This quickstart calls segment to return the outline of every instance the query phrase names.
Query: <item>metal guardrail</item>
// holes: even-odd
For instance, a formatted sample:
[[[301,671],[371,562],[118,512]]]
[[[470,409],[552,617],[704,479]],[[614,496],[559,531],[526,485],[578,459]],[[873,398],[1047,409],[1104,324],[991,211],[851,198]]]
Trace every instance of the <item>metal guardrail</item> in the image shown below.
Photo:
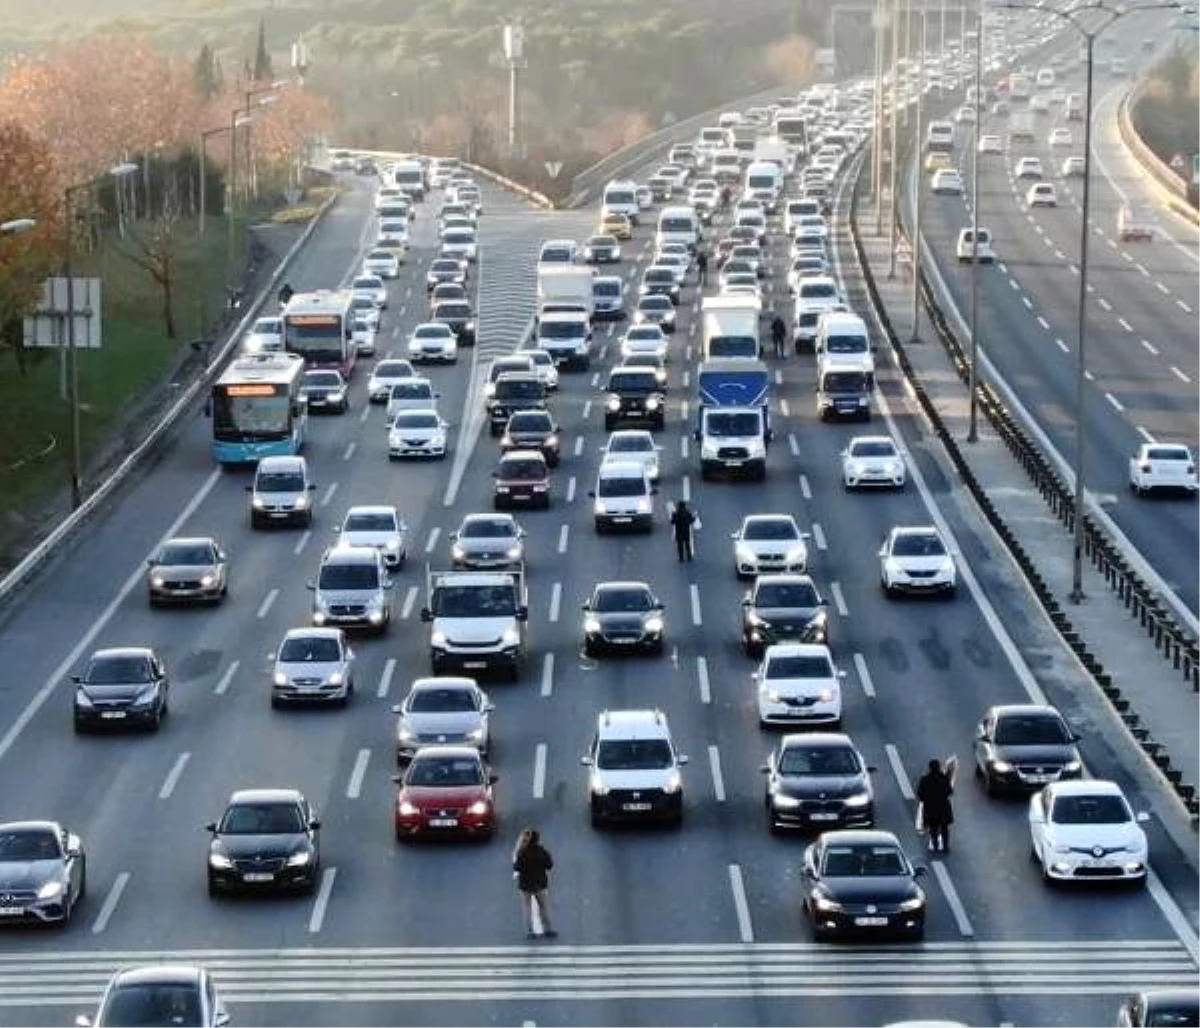
[[[1145,85],[1145,80],[1126,94],[1118,106],[1117,118],[1119,134],[1122,142],[1147,175],[1163,190],[1169,194],[1168,202],[1172,209],[1195,223],[1200,224],[1200,211],[1190,203],[1187,179],[1161,159],[1142,139],[1133,123],[1131,111]]]
[[[287,269],[340,195],[335,192],[324,200],[300,236],[283,257],[260,292],[246,308],[246,314],[229,331],[228,337],[216,352],[198,379],[189,386],[167,410],[144,438],[120,463],[117,467],[86,499],[79,508],[66,517],[0,581],[0,603],[10,598],[74,532],[81,528],[175,425],[208,386],[228,358],[263,303],[272,296]]]

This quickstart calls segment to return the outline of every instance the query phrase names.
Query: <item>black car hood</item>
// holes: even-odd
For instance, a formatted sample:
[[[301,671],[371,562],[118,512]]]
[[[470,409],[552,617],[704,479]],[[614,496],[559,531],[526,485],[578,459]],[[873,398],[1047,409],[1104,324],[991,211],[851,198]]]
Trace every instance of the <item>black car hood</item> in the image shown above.
[[[57,858],[52,859],[25,861],[13,861],[0,863],[0,894],[9,891],[35,890],[45,883],[62,879],[62,862]],[[3,897],[0,897],[0,905],[4,905]]]
[[[770,629],[785,631],[802,629],[808,626],[820,611],[820,607],[808,608],[769,608],[755,607],[754,612]]]
[[[781,794],[800,799],[840,799],[866,792],[868,788],[866,779],[861,775],[838,776],[826,776],[814,775],[792,776],[782,775],[777,780],[776,788]]]
[[[906,876],[867,876],[850,878],[824,878],[821,883],[830,897],[841,904],[873,904],[886,905],[897,904],[906,900],[916,898],[921,894],[914,880]]]
[[[255,857],[283,857],[310,849],[310,842],[304,833],[253,835],[224,835],[213,840],[213,849],[233,859],[245,859]]]
[[[79,688],[92,702],[109,703],[127,703],[132,701],[141,693],[150,689],[153,683],[144,682],[125,685],[96,685],[82,684]]]
[[[1012,763],[1032,763],[1058,766],[1076,758],[1075,746],[1067,744],[1011,745],[1007,744],[996,744],[993,749],[999,759]]]
[[[648,615],[640,613],[608,612],[598,612],[593,614],[600,623],[603,630],[607,631],[618,630],[643,630]]]

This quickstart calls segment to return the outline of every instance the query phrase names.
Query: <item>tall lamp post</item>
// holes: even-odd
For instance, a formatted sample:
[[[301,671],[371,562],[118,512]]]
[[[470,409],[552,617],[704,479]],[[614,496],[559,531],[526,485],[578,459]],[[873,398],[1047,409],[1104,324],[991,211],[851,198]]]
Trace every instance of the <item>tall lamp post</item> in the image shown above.
[[[1094,49],[1096,38],[1118,20],[1128,15],[1159,9],[1181,9],[1184,5],[1177,0],[1153,0],[1135,5],[1105,0],[1085,0],[1069,10],[1059,10],[1042,3],[997,3],[997,7],[1052,15],[1066,22],[1080,34],[1086,43],[1086,76],[1084,114],[1084,170],[1080,236],[1079,283],[1077,306],[1077,355],[1075,388],[1076,428],[1073,545],[1071,602],[1080,604],[1085,598],[1082,585],[1084,541],[1084,513],[1086,498],[1085,464],[1086,432],[1085,399],[1089,228],[1090,214],[1091,142],[1093,103]]]
[[[75,329],[74,291],[72,277],[74,202],[74,195],[90,188],[108,176],[120,181],[139,170],[138,164],[125,162],[115,165],[103,174],[81,183],[64,188],[64,238],[63,276],[66,282],[67,298],[66,313],[67,373],[67,391],[70,423],[69,450],[72,508],[77,509],[83,502],[80,410],[78,380],[78,358]]]
[[[231,113],[229,125],[225,127],[231,134],[227,188],[228,200],[226,206],[228,221],[227,279],[231,279],[236,257],[236,209],[237,197],[236,193],[237,171],[237,129],[244,126],[248,127],[252,122],[252,114],[257,107],[273,101],[275,91],[281,84],[274,82],[271,86],[245,91],[246,104],[244,108],[235,108]]]
[[[899,68],[900,0],[893,0],[892,27],[892,48],[889,121],[890,131],[889,150],[890,154],[889,177],[889,262],[888,279],[894,279],[896,270],[898,166],[898,148],[899,130],[898,119],[899,97],[898,86]]]
[[[920,250],[921,243],[923,183],[918,172],[918,187],[916,191],[914,215],[914,229],[911,241],[912,260],[911,305],[912,333],[911,342],[918,342],[920,334]],[[925,58],[927,46],[927,7],[923,4],[920,9],[920,50],[918,55],[916,133],[918,152],[921,145],[924,113],[925,77]]]
[[[982,56],[984,23],[983,14],[983,0],[979,0],[976,27],[974,81],[975,98],[974,105],[975,114],[974,151],[972,161],[971,207],[972,221],[972,252],[970,322],[969,401],[969,423],[967,441],[973,443],[978,441],[978,335],[979,277],[980,273],[978,248],[980,195],[979,182],[980,141],[982,125]],[[964,32],[959,39],[966,38]]]

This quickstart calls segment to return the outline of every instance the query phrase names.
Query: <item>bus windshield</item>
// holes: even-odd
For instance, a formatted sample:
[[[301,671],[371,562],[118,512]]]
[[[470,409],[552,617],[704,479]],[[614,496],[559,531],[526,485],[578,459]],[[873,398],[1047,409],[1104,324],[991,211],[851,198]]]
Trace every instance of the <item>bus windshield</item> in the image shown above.
[[[232,442],[286,438],[291,432],[291,416],[287,391],[281,388],[275,395],[231,395],[229,391],[218,386],[213,392],[213,430],[215,439]]]

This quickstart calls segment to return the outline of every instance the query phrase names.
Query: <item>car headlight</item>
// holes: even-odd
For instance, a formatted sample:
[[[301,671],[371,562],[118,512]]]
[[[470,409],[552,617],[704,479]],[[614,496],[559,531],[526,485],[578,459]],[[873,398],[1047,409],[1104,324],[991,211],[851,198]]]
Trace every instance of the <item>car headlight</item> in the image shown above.
[[[594,502],[593,509],[595,515],[603,515],[607,514],[607,507],[604,501],[598,499]]]
[[[814,896],[814,904],[818,910],[826,912],[836,912],[841,910],[842,906],[826,894],[821,893]]]
[[[1073,774],[1079,772],[1081,769],[1081,761],[1076,759],[1066,762],[1061,769],[1064,774]]]
[[[599,620],[593,617],[585,617],[583,625],[585,633],[590,634],[598,634],[601,630],[601,624]]]
[[[468,740],[475,742],[482,742],[485,736],[485,731],[483,727],[478,727],[466,733]]]
[[[802,804],[801,800],[786,794],[777,792],[771,794],[771,799],[774,806],[784,809],[794,809],[799,808]]]
[[[37,898],[40,900],[47,900],[55,898],[59,896],[64,892],[65,886],[61,880],[55,880],[44,883],[37,891]]]
[[[406,725],[402,723],[398,725],[397,732],[398,739],[403,740],[411,740],[416,738],[416,733]]]
[[[216,584],[217,576],[213,572],[202,576],[200,580],[200,584],[202,587],[209,588]]]
[[[501,640],[504,645],[514,645],[518,643],[520,639],[519,633],[515,628],[509,627],[502,634]]]
[[[372,602],[372,608],[369,612],[368,617],[368,621],[374,625],[378,625],[382,623],[384,618],[381,601],[376,600]]]
[[[482,800],[478,800],[470,805],[468,809],[468,813],[475,816],[482,816],[487,814],[489,809],[487,802]]]
[[[158,588],[162,588],[164,584],[165,580],[160,575],[156,575],[151,578],[151,583],[153,587]]]
[[[782,695],[774,688],[764,687],[759,689],[761,697],[769,703],[776,704],[782,702]]]
[[[1060,854],[1066,854],[1071,852],[1071,846],[1064,844],[1058,844],[1053,847],[1054,852]]]
[[[735,547],[735,553],[737,560],[741,563],[752,564],[756,563],[756,555],[751,548],[739,542]]]
[[[466,556],[466,550],[461,545],[456,543],[452,547],[452,558],[455,560],[463,560]]]
[[[307,865],[311,862],[312,856],[309,851],[299,851],[289,856],[285,864],[290,867],[298,867]]]
[[[807,551],[805,545],[801,544],[792,547],[788,550],[787,559],[788,563],[793,563],[805,561],[807,556]]]
[[[310,505],[310,498],[307,493],[301,493],[295,501],[295,508],[299,510],[307,509]]]
[[[655,616],[647,619],[644,625],[644,630],[650,634],[658,634],[662,632],[664,628],[664,620],[660,617]]]
[[[506,551],[506,555],[509,560],[516,560],[520,558],[522,554],[521,546],[513,545]]]
[[[647,514],[651,513],[651,502],[649,498],[642,497],[644,498],[639,499],[637,506],[637,510],[639,514]]]
[[[768,623],[758,614],[752,610],[748,612],[746,617],[747,623],[752,626],[759,627],[763,627],[768,626]]]
[[[892,557],[886,557],[884,560],[884,567],[886,571],[892,574],[904,573],[904,569],[898,560]]]
[[[991,762],[991,766],[993,771],[1003,774],[1008,773],[1012,771],[1012,764],[1006,761],[997,759]]]
[[[85,708],[92,708],[93,706],[92,700],[84,690],[78,689],[75,694],[75,704],[80,707]]]
[[[849,462],[847,470],[853,476],[860,476],[867,470],[867,466],[863,463],[858,461]]]
[[[443,631],[433,631],[430,638],[431,646],[438,648],[445,647],[447,643],[447,637]]]
[[[843,802],[846,807],[857,808],[866,807],[871,801],[871,795],[865,792],[844,798]]]
[[[604,796],[609,793],[609,789],[599,774],[593,773],[590,780],[590,791],[595,795]]]
[[[326,623],[327,615],[318,600],[312,616],[313,624],[318,627],[322,626]]]
[[[663,792],[667,794],[673,794],[680,791],[682,784],[681,777],[677,771],[672,771],[663,785]]]
[[[339,672],[334,672],[329,675],[328,683],[332,685],[338,685],[342,684],[344,677],[343,673]]]
[[[610,395],[606,401],[606,406],[608,410],[614,412],[620,410],[621,402],[620,397],[615,395]]]
[[[485,396],[489,397],[494,396],[496,390],[495,385],[496,384],[488,382],[485,386],[484,392]]]
[[[252,506],[256,509],[261,509],[265,506],[265,502],[261,496],[256,495],[252,497]]]
[[[658,409],[661,403],[658,397],[652,396],[646,400],[645,406],[648,411],[653,411]]]
[[[924,897],[913,897],[899,903],[898,910],[904,912],[909,912],[921,909],[924,905]]]
[[[835,692],[831,689],[823,689],[818,695],[818,701],[824,703],[829,703],[834,701],[835,697]]]
[[[398,812],[401,816],[410,817],[418,815],[420,811],[418,807],[410,802],[406,800],[400,802],[398,806]]]
[[[230,858],[223,854],[218,852],[210,852],[209,857],[209,866],[216,869],[231,869],[233,864]]]

